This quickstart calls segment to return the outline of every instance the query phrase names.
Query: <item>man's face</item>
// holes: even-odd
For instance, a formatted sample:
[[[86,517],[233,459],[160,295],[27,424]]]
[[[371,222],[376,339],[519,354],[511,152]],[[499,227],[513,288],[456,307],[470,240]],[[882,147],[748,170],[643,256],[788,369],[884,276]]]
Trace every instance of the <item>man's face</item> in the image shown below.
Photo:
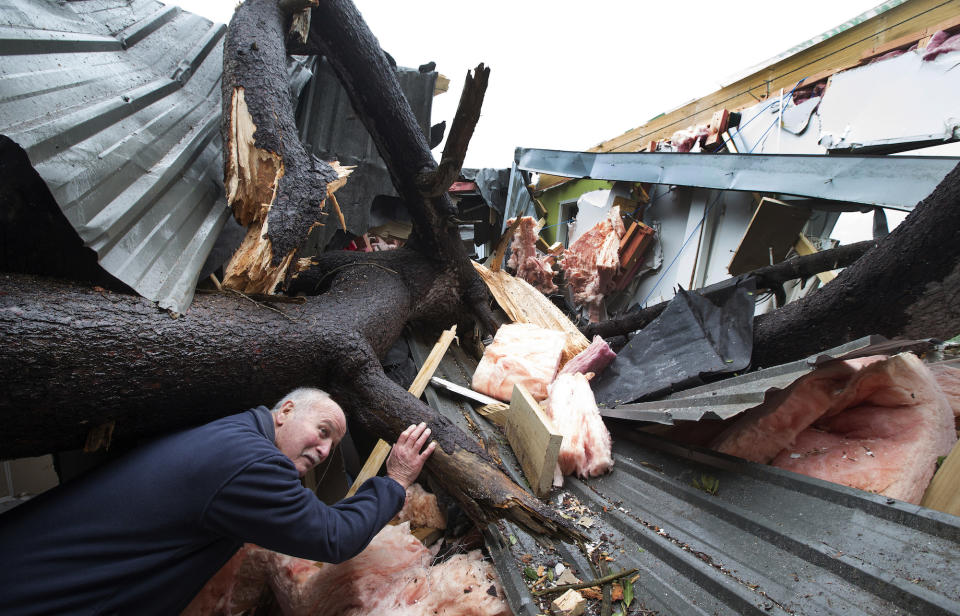
[[[343,413],[339,406],[329,398],[318,403],[296,405],[291,401],[286,401],[274,415],[275,427],[275,444],[293,462],[301,478],[312,468],[324,460],[344,435],[346,424]]]

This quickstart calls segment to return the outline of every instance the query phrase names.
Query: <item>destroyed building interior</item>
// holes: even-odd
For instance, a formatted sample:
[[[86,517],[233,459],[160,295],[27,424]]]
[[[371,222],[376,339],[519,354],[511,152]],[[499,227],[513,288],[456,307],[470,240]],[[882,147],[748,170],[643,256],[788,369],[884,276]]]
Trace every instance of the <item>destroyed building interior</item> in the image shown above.
[[[245,0],[227,26],[155,0],[11,0],[0,5],[0,208],[2,212],[0,513],[117,461],[151,439],[275,401],[296,386],[321,386],[343,407],[349,427],[341,445],[302,481],[324,503],[335,504],[378,473],[405,426],[425,421],[438,444],[399,514],[358,556],[338,564],[313,562],[246,543],[200,591],[183,614],[557,614],[960,614],[960,148],[960,0],[892,0],[738,77],[720,89],[582,152],[517,147],[501,168],[463,168],[493,67],[470,68],[454,118],[431,117],[434,97],[451,97],[444,66],[398,67],[349,0]],[[855,242],[836,238],[851,219],[871,229]]]

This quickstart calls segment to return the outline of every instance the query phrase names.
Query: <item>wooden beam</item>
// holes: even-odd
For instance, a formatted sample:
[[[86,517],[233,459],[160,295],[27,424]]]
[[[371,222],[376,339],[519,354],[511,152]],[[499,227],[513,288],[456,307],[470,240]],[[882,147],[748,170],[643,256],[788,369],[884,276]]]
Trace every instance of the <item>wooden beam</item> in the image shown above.
[[[514,388],[509,410],[506,419],[506,436],[534,493],[540,497],[547,495],[551,487],[555,468],[557,463],[563,435],[552,433],[549,421],[543,413],[539,404],[522,385],[516,384]]]
[[[424,362],[408,391],[418,398],[422,395],[433,374],[456,335],[456,324],[448,330],[444,331]],[[378,474],[381,467],[388,456],[392,446],[384,440],[380,439],[367,459],[360,472],[345,496],[349,497],[354,495],[359,487],[368,479]]]
[[[858,66],[864,51],[880,46],[916,32],[920,32],[955,18],[960,12],[960,0],[913,0],[903,3],[797,53],[779,61],[706,96],[664,114],[645,124],[599,144],[588,151],[643,151],[649,142],[668,138],[676,131],[688,126],[708,123],[715,111],[724,108],[735,111],[749,107],[782,88],[788,92],[803,78],[808,85],[812,76],[823,71],[835,71]]]
[[[940,30],[950,30],[960,26],[960,14],[936,24],[911,33],[866,50],[861,55],[861,60],[866,61],[872,58],[900,48],[924,41]]]
[[[955,516],[960,516],[960,446],[955,444],[952,450],[935,474],[925,493],[921,502],[921,506],[951,514]]]

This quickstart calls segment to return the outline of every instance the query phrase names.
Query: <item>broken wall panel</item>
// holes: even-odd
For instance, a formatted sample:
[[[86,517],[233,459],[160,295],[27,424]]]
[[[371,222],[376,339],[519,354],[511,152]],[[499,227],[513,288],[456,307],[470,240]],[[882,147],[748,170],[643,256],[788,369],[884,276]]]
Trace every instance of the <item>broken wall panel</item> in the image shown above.
[[[944,53],[929,61],[924,61],[919,50],[835,74],[831,79],[820,106],[820,141],[827,150],[846,150],[856,152],[883,151],[901,151],[960,139],[960,115],[957,104],[960,99],[960,74],[955,68],[960,59],[960,52]]]
[[[219,86],[224,26],[154,1],[93,0],[58,4],[33,0],[18,0],[0,13],[0,131],[23,147],[67,218],[87,246],[95,250],[103,268],[145,297],[177,312],[187,311],[201,267],[229,213],[220,188]]]

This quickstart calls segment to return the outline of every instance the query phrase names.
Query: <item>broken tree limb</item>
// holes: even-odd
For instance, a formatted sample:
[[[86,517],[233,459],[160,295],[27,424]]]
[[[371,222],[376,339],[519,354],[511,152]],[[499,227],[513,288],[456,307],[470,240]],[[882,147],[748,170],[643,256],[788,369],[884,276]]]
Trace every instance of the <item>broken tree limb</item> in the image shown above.
[[[855,262],[878,243],[874,239],[837,247],[806,256],[794,257],[780,263],[758,269],[739,276],[740,281],[749,278],[756,280],[758,289],[773,289],[781,287],[783,283],[789,280],[817,275],[818,273],[848,266]],[[591,339],[596,334],[605,338],[626,334],[643,328],[661,314],[670,302],[666,301],[644,309],[626,314],[618,318],[589,324],[582,329],[584,335]],[[696,291],[709,298],[713,293],[728,289],[735,279],[729,279]]]
[[[295,252],[314,225],[322,223],[324,217],[323,204],[328,192],[328,184],[338,179],[338,174],[331,166],[310,154],[299,140],[287,78],[285,38],[286,20],[276,0],[246,0],[235,12],[224,43],[224,68],[221,88],[223,111],[221,126],[224,147],[225,183],[228,201],[238,222],[246,227],[259,220],[265,220],[262,235],[266,235],[272,247],[270,261],[275,267]]]
[[[434,172],[438,168],[425,137],[397,81],[395,70],[353,4],[347,0],[327,0],[312,10],[310,43],[325,55],[348,95],[356,113],[370,134],[389,170],[395,188],[405,203],[413,221],[413,232],[407,245],[446,263],[450,273],[464,303],[484,328],[492,333],[496,327],[488,306],[488,296],[484,284],[472,269],[456,226],[447,224],[449,216],[456,211],[447,193],[427,198],[423,196],[417,183],[420,174]]]
[[[457,179],[463,164],[468,145],[480,116],[481,109],[488,82],[490,70],[480,63],[472,75],[468,70],[461,96],[443,152],[437,169],[423,174],[417,179],[424,196],[433,197],[445,193]]]
[[[456,324],[448,330],[445,330],[425,361],[408,390],[412,395],[418,398],[422,395],[433,374],[456,335]],[[392,446],[386,441],[380,438],[348,491],[347,496],[352,496],[363,482],[377,474],[388,456]]]

